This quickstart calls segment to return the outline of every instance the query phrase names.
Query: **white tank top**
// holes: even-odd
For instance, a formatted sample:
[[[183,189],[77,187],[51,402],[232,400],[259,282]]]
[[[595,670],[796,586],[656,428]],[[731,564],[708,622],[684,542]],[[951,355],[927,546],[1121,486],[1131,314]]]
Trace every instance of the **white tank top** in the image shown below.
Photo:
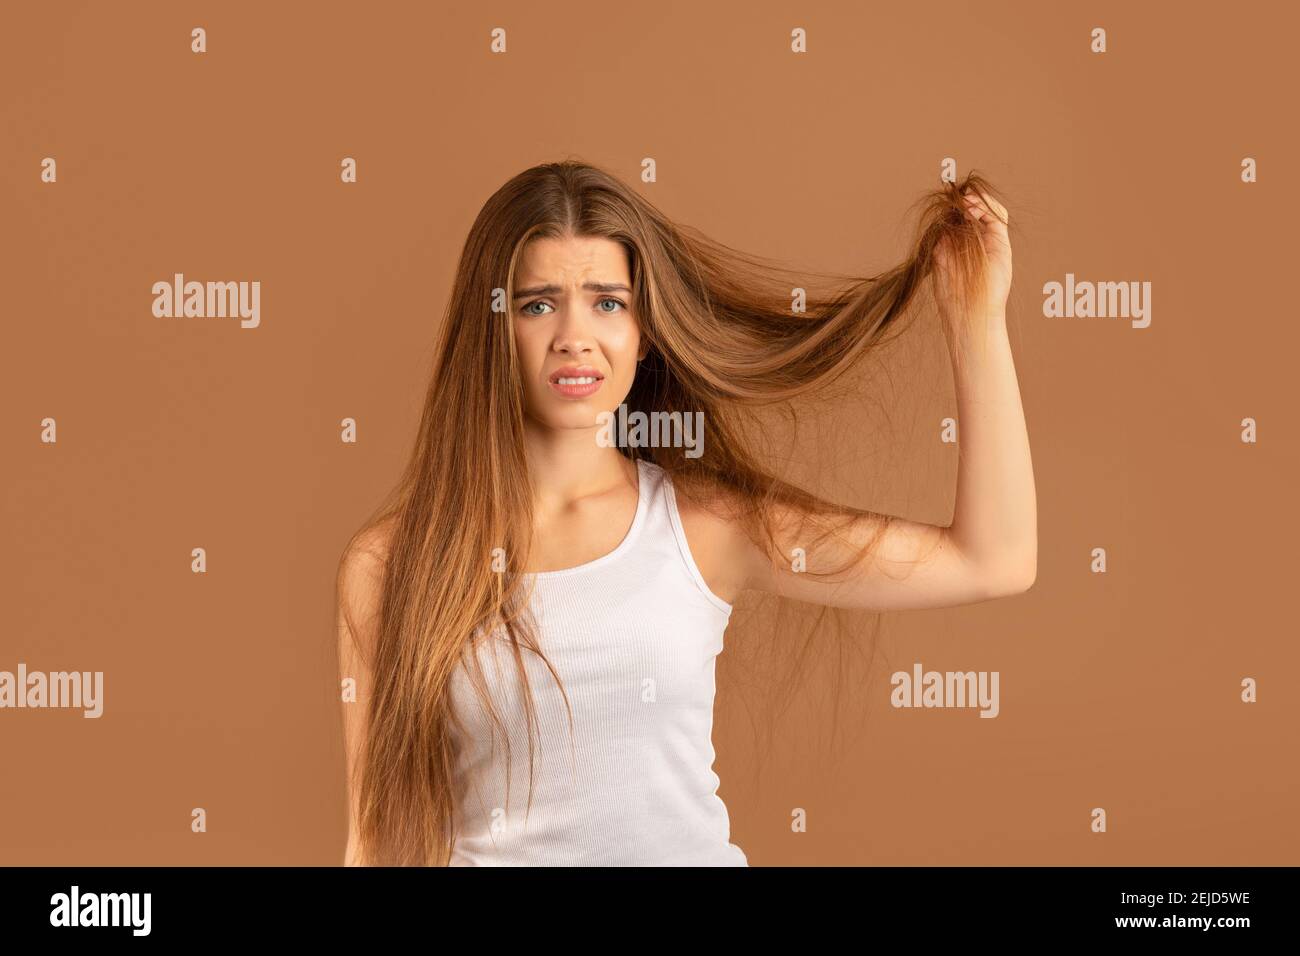
[[[529,790],[528,730],[518,667],[506,638],[500,632],[478,650],[484,680],[511,741],[511,774],[507,808],[505,747],[500,727],[495,730],[462,664],[452,675],[452,701],[466,729],[452,732],[457,745],[457,836],[450,865],[595,866],[749,866],[745,853],[730,841],[729,813],[719,795],[711,737],[715,688],[715,660],[733,607],[709,590],[688,548],[669,475],[658,465],[640,460],[638,509],[626,536],[612,552],[577,567],[528,575],[535,583],[532,604],[540,646],[560,676],[573,714],[572,739],[566,706],[552,675],[535,653],[521,648],[537,711],[533,800],[525,819]]]

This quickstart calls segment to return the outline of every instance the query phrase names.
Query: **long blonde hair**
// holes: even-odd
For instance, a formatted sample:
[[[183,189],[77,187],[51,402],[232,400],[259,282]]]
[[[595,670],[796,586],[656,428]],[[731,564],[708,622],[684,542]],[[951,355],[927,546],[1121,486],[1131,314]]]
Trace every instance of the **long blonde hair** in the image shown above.
[[[826,501],[769,473],[760,460],[756,412],[831,384],[898,332],[909,306],[934,267],[936,246],[947,236],[964,309],[978,292],[987,267],[978,229],[965,214],[961,196],[970,186],[995,195],[984,178],[975,173],[924,196],[916,241],[907,262],[871,278],[799,273],[728,247],[668,218],[617,178],[584,162],[566,161],[535,166],[511,178],[485,202],[466,239],[441,327],[414,447],[400,482],[352,541],[381,525],[386,526],[383,584],[368,657],[372,683],[362,760],[357,765],[358,834],[363,864],[446,865],[456,837],[451,677],[463,662],[496,727],[502,726],[470,649],[477,634],[502,627],[526,687],[522,651],[543,655],[530,618],[520,563],[530,551],[532,503],[523,439],[523,390],[510,312],[516,266],[525,243],[538,237],[604,237],[619,242],[628,253],[632,278],[632,310],[650,347],[626,400],[627,411],[703,413],[709,437],[704,456],[687,459],[678,448],[620,448],[628,458],[646,457],[667,470],[680,494],[709,508],[725,508],[768,553],[776,555],[771,505],[793,505],[823,521],[821,536],[868,512]],[[530,766],[535,710],[527,688]],[[794,289],[805,290],[804,311],[791,308]],[[876,539],[894,518],[878,514]],[[493,556],[504,554],[505,571],[493,569]]]

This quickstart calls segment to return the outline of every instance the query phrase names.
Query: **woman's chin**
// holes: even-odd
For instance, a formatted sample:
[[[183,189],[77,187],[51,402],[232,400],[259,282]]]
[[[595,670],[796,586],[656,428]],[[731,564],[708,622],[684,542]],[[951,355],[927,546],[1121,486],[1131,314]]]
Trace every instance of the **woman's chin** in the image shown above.
[[[532,410],[528,416],[537,424],[545,428],[558,431],[581,430],[592,430],[605,427],[605,421],[615,413],[589,403],[567,401],[560,407],[550,407],[543,410]]]

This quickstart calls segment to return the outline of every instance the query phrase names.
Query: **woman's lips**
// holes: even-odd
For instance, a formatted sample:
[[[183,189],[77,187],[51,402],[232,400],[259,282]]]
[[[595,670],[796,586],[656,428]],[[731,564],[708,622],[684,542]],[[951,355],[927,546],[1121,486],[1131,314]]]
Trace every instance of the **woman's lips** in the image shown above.
[[[595,376],[561,376],[549,382],[550,387],[561,396],[568,398],[586,398],[598,391],[603,383],[603,378]]]
[[[587,365],[568,365],[557,369],[548,375],[548,384],[556,393],[565,398],[578,399],[586,398],[598,391],[603,382],[604,376],[597,368]]]

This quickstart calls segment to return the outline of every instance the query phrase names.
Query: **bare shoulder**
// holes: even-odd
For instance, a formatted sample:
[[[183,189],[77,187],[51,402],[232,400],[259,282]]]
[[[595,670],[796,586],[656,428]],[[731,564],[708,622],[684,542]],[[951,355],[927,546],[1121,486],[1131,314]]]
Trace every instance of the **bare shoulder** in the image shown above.
[[[675,496],[682,525],[693,558],[710,589],[727,603],[733,603],[741,592],[751,586],[756,570],[762,562],[761,553],[749,538],[740,519],[743,502],[730,490],[718,486],[708,490],[707,500],[675,488]]]
[[[342,553],[337,570],[336,587],[339,633],[340,640],[348,639],[358,644],[369,645],[382,591],[383,577],[388,565],[394,522],[392,518],[363,529],[354,535]]]
[[[355,533],[346,546],[340,560],[340,569],[379,563],[386,564],[389,556],[396,518],[391,517],[385,520],[368,526]]]

